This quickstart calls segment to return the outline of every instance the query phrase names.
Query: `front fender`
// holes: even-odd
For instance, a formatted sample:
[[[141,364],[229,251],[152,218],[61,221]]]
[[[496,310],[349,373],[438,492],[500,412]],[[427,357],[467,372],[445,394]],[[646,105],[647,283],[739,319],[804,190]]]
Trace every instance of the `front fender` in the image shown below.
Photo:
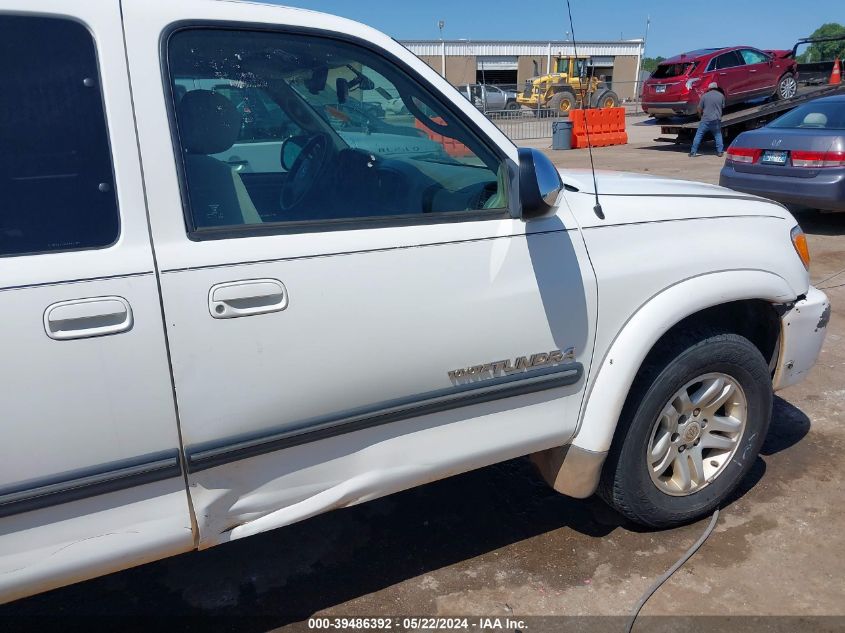
[[[681,320],[708,308],[738,300],[759,299],[775,303],[787,303],[796,299],[795,293],[785,279],[773,273],[759,270],[731,270],[704,274],[678,282],[650,298],[633,313],[613,340],[603,358],[594,361],[587,393],[575,435],[569,446],[553,449],[535,459],[547,480],[559,491],[582,499],[593,494],[598,484],[603,462],[610,448],[621,411],[634,380],[646,356],[661,337]]]
[[[660,337],[683,319],[707,308],[739,300],[760,299],[775,303],[785,303],[796,300],[794,292],[785,279],[771,272],[750,270],[707,273],[675,284],[650,299],[631,316],[614,340],[594,375],[572,444],[586,450],[601,452],[609,449],[621,410],[634,379],[646,356]]]

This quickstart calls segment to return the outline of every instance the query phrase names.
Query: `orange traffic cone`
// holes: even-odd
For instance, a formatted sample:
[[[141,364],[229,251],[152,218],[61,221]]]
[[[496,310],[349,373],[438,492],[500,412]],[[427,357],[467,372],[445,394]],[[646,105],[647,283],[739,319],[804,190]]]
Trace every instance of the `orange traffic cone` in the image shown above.
[[[838,57],[836,57],[832,73],[829,81],[829,85],[839,85],[841,82],[841,76],[840,61]]]

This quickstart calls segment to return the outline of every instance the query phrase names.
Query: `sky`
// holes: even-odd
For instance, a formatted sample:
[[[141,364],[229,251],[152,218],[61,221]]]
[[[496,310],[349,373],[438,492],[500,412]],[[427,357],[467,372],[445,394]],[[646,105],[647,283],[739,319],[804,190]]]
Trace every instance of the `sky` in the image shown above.
[[[747,45],[765,49],[791,49],[797,39],[808,36],[824,22],[845,22],[845,3],[841,0],[712,0],[701,2],[686,0],[571,0],[576,38],[602,40],[642,38],[645,34],[647,17],[651,18],[646,55],[667,57],[692,49],[738,45]],[[445,20],[443,35],[445,39],[565,39],[569,28],[565,0],[532,0],[528,2],[489,0],[279,0],[277,4],[302,7],[348,17],[372,26],[397,39],[439,39],[438,20]],[[520,7],[515,17],[510,16],[511,7]]]

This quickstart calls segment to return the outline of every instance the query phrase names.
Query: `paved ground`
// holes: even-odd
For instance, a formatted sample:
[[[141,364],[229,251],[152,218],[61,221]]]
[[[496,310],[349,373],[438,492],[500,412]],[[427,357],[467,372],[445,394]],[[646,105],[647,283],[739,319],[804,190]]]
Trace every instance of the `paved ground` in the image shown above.
[[[710,141],[703,144],[700,150],[704,155],[694,159],[688,159],[689,146],[681,147],[667,142],[655,142],[654,139],[661,136],[660,127],[649,124],[643,115],[637,117],[627,116],[627,130],[629,137],[629,145],[622,147],[593,148],[593,157],[597,169],[641,172],[649,174],[718,184],[719,171],[724,161],[716,156],[714,144]],[[558,166],[588,168],[589,164],[586,150],[560,151],[552,151],[550,138],[532,141],[521,141],[519,145],[536,147],[547,151]]]
[[[211,550],[179,557],[53,592],[0,608],[0,616],[97,614],[176,615],[209,616],[202,626],[192,619],[182,620],[182,628],[224,628],[235,630],[302,629],[308,616],[473,614],[497,617],[534,615],[627,614],[650,582],[666,570],[703,530],[707,522],[667,531],[649,533],[626,523],[597,500],[577,501],[555,495],[539,482],[525,461],[515,460]],[[724,512],[715,533],[698,554],[652,598],[644,614],[696,615],[845,615],[845,496],[845,215],[803,214],[799,218],[811,237],[813,281],[826,288],[834,304],[830,332],[818,366],[807,381],[777,398],[771,434],[749,477]],[[721,160],[711,156],[688,160],[684,151],[652,143],[653,130],[633,126],[629,147],[595,149],[598,168],[625,169],[716,183]],[[554,153],[553,158],[560,165],[586,167],[586,151]],[[122,628],[149,629],[141,619],[120,624]]]

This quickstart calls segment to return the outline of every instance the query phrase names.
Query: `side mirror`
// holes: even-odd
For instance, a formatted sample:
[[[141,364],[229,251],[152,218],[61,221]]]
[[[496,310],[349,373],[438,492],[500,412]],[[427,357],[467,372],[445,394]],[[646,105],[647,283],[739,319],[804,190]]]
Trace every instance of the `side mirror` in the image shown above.
[[[519,155],[519,191],[521,207],[521,219],[525,221],[546,216],[553,214],[558,197],[563,188],[563,184],[557,169],[548,157],[537,149],[521,148],[517,151]]]

